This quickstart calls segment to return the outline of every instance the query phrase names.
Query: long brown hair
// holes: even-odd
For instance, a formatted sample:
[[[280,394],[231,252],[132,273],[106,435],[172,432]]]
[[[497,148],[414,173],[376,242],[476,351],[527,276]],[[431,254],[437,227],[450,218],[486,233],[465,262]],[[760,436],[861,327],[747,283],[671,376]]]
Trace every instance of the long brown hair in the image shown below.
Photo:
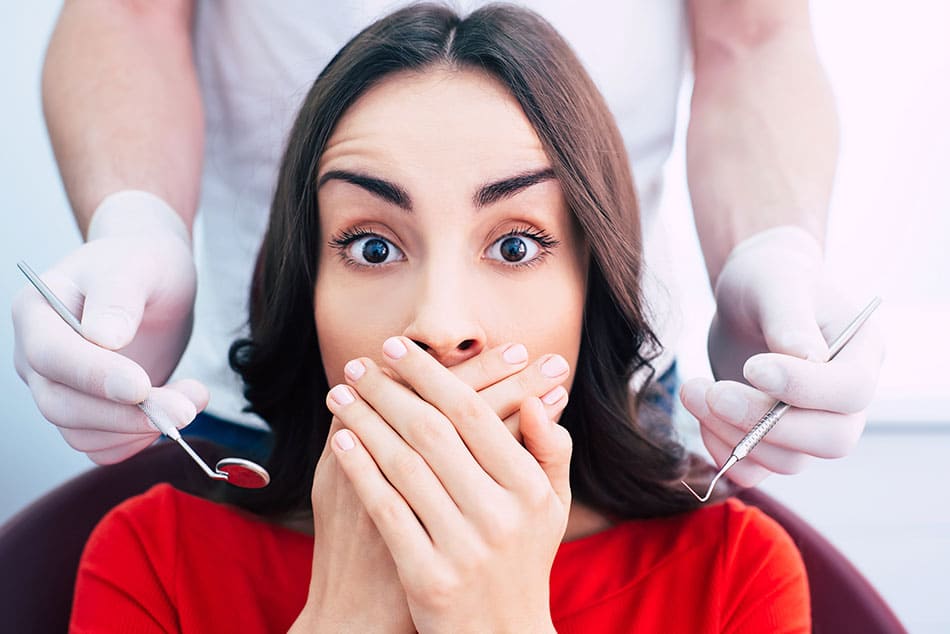
[[[268,464],[274,480],[267,489],[236,494],[231,500],[262,514],[276,515],[309,508],[314,467],[325,443],[331,418],[323,402],[328,388],[315,332],[313,303],[319,235],[316,181],[318,162],[338,119],[370,86],[396,71],[421,71],[434,66],[489,72],[517,99],[542,142],[567,201],[589,244],[591,256],[580,351],[570,401],[560,420],[574,438],[571,479],[573,498],[616,519],[665,515],[695,508],[696,502],[678,482],[700,467],[672,437],[669,426],[642,425],[642,392],[632,396],[627,382],[641,368],[653,375],[649,361],[660,346],[648,324],[641,297],[642,246],[637,201],[623,141],[603,98],[568,45],[546,21],[528,10],[505,5],[488,5],[463,18],[442,5],[420,4],[401,9],[367,27],[343,47],[315,81],[304,102],[289,137],[252,286],[249,337],[235,342],[230,349],[230,364],[243,378],[249,408],[271,424],[275,442]]]

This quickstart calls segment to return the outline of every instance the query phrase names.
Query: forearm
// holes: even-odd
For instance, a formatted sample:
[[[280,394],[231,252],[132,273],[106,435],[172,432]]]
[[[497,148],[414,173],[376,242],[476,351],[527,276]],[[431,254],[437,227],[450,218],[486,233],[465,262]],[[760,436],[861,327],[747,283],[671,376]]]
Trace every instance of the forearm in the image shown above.
[[[44,111],[52,145],[66,191],[81,232],[85,237],[92,212],[107,194],[124,189],[141,189],[158,195],[172,206],[190,229],[198,200],[203,149],[203,116],[190,39],[192,6],[186,2],[139,3],[90,0],[66,1],[52,37],[45,62],[42,83]]]
[[[745,42],[726,41],[711,28],[699,33],[694,21],[695,79],[687,141],[688,180],[697,229],[703,249],[708,275],[714,287],[725,260],[734,246],[748,236],[777,225],[799,225],[822,243],[838,152],[838,124],[833,96],[817,55],[806,16],[750,35]]]

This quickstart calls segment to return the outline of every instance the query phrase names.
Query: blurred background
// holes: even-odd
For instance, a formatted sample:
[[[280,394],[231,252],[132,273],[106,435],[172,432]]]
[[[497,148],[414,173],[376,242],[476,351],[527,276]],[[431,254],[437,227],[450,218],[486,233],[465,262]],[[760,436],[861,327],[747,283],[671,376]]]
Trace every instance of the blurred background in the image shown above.
[[[877,588],[911,632],[950,632],[950,491],[950,395],[950,199],[950,37],[950,4],[923,0],[902,2],[811,3],[816,40],[837,98],[842,132],[841,153],[828,233],[827,262],[842,279],[868,298],[876,294],[886,300],[879,310],[888,336],[887,356],[865,434],[853,455],[841,460],[815,462],[800,476],[769,478],[762,487],[799,513],[843,551]],[[41,418],[27,389],[14,372],[10,302],[25,282],[14,263],[24,258],[42,272],[81,242],[67,205],[42,120],[39,79],[44,52],[60,3],[46,0],[30,3],[5,3],[0,11],[0,61],[5,95],[0,123],[0,205],[5,210],[0,227],[0,394],[3,398],[3,440],[0,451],[0,523],[51,488],[91,466],[90,461],[67,446],[53,427]],[[682,378],[711,374],[705,356],[705,335],[714,307],[691,218],[685,182],[683,124],[668,167],[663,212],[671,232],[685,334],[679,360]],[[690,87],[687,78],[681,99],[680,120],[685,125]]]

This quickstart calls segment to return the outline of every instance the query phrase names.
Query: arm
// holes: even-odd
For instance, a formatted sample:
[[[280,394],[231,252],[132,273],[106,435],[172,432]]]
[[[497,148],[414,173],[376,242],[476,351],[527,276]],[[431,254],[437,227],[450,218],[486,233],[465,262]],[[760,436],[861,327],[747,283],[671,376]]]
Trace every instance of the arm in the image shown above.
[[[44,416],[57,426],[68,443],[101,464],[120,461],[147,445],[157,434],[136,406],[156,390],[167,390],[167,411],[181,428],[207,403],[207,388],[193,381],[163,386],[178,363],[190,336],[196,288],[196,274],[189,236],[197,202],[203,151],[203,119],[190,42],[192,6],[189,2],[67,0],[51,38],[43,74],[43,102],[51,140],[66,191],[85,242],[44,273],[43,278],[81,320],[83,338],[67,331],[49,306],[29,287],[19,293],[13,304],[15,366]]]
[[[697,229],[713,289],[727,256],[740,241],[763,230],[780,225],[798,225],[823,244],[827,212],[838,153],[838,124],[832,93],[817,56],[805,0],[766,2],[759,0],[741,2],[691,0],[690,9],[695,78],[687,140],[687,173]]]
[[[43,103],[48,129],[65,188],[81,231],[85,237],[92,213],[107,194],[128,189],[146,190],[165,200],[190,228],[197,206],[203,151],[203,116],[191,46],[192,2],[111,2],[103,0],[72,0],[65,3],[49,45],[42,78]]]
[[[683,404],[700,422],[704,443],[717,465],[725,462],[732,448],[777,399],[792,405],[792,410],[749,457],[730,471],[730,479],[743,486],[754,486],[771,472],[787,474],[801,471],[811,457],[836,458],[849,454],[861,435],[883,357],[883,336],[872,318],[841,355],[826,364],[827,344],[867,302],[840,285],[823,263],[824,230],[838,151],[837,121],[829,86],[818,62],[805,0],[767,2],[692,0],[691,10],[696,76],[687,146],[688,177],[697,227],[716,301],[716,311],[709,328],[708,353],[715,384],[699,377],[685,383],[680,394]]]

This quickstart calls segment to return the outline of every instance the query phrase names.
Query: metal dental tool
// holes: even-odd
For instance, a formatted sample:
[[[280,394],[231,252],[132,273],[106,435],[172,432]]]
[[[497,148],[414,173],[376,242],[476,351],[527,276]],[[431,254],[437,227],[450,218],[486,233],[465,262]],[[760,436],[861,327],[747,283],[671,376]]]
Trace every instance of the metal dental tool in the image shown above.
[[[225,481],[234,486],[245,488],[261,488],[267,486],[270,480],[268,472],[258,464],[241,458],[226,458],[219,460],[214,471],[202,460],[182,437],[179,431],[167,417],[164,412],[148,399],[137,405],[157,429],[180,445],[211,479]],[[25,262],[19,262],[17,266],[63,320],[82,337],[80,322],[65,305]]]
[[[735,447],[730,456],[711,482],[705,496],[700,496],[685,481],[681,482],[694,496],[702,502],[706,502],[710,497],[716,485],[722,476],[734,465],[748,455],[791,407],[785,402],[777,401],[760,419]],[[824,362],[831,361],[851,339],[879,305],[882,301],[880,297],[875,297],[830,345],[828,358]]]

